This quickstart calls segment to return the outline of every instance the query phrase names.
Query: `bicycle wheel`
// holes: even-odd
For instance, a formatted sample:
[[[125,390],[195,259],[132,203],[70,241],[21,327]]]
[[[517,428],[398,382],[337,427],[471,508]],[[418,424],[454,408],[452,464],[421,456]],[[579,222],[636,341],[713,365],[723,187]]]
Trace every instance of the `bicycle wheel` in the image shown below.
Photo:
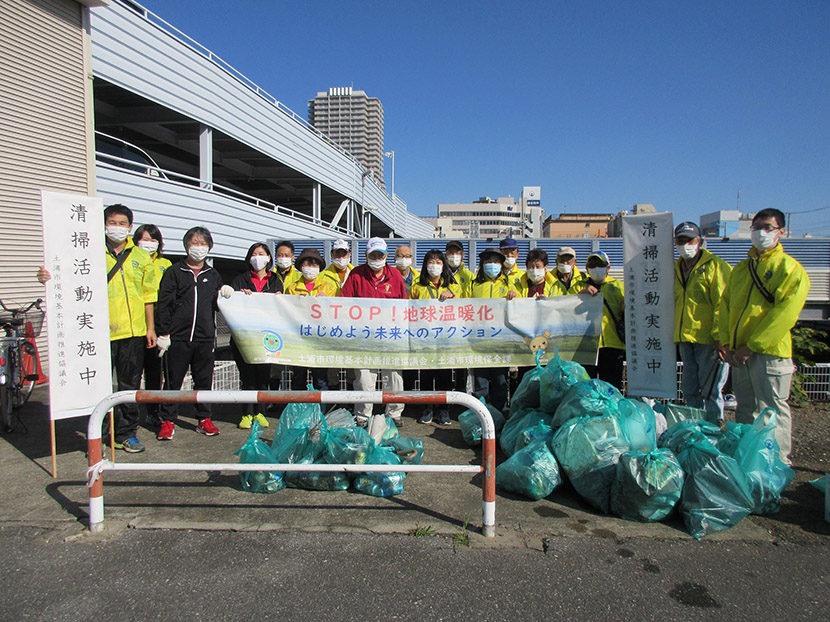
[[[30,374],[36,373],[38,362],[38,352],[36,347],[30,341],[22,341],[20,352],[22,356],[17,367],[17,389],[15,395],[15,407],[20,408],[27,402],[33,391],[35,386],[35,382],[30,380],[26,380],[26,376]]]
[[[13,399],[13,390],[8,384],[0,385],[0,432],[7,432],[11,431],[12,427]]]

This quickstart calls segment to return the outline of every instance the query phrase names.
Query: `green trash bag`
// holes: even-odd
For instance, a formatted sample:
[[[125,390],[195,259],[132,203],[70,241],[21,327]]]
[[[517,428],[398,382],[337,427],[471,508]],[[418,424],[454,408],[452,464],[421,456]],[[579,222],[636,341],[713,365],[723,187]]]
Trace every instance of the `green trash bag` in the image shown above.
[[[657,449],[656,426],[655,414],[650,406],[643,401],[624,398],[617,402],[618,418],[621,433],[632,450],[638,450],[649,452]]]
[[[339,427],[327,429],[323,439],[324,451],[324,460],[330,464],[363,464],[367,460],[371,439],[364,428],[355,426],[356,427]]]
[[[683,470],[673,453],[667,449],[656,449],[649,452],[634,450],[622,454],[616,466],[616,475],[611,490],[610,506],[611,512],[625,519],[640,522],[653,522],[661,520],[670,514],[680,499],[684,478]]]
[[[254,421],[250,434],[246,442],[234,455],[240,456],[240,463],[247,464],[279,463],[268,444],[261,440],[262,431],[259,427],[259,422]],[[281,472],[254,471],[239,473],[243,490],[249,492],[270,494],[285,488],[286,484]]]
[[[616,405],[623,397],[617,388],[607,382],[596,379],[579,381],[571,387],[557,408],[551,424],[555,431],[571,419],[587,416],[599,416],[609,414],[616,415],[618,410]]]
[[[554,434],[552,428],[543,421],[540,421],[536,426],[528,427],[520,431],[514,444],[514,454],[537,440],[541,440],[549,446]]]
[[[687,531],[698,540],[707,535],[733,527],[751,512],[755,504],[743,470],[735,459],[722,453],[710,442],[704,439],[698,439],[676,455],[684,471],[685,480],[678,508],[682,516]]]
[[[521,449],[496,468],[496,485],[505,490],[536,500],[548,497],[561,482],[561,478],[558,465],[546,442],[540,439]]]
[[[536,427],[540,422],[550,426],[551,415],[541,410],[529,410],[507,420],[502,430],[499,440],[500,445],[504,453],[509,456],[513,454],[516,450],[516,443],[520,434],[524,429]]]
[[[574,488],[584,500],[604,513],[609,513],[611,487],[616,475],[616,465],[621,455],[630,449],[620,431],[617,419],[613,413],[597,416],[588,416],[570,420],[557,430],[551,443],[553,452]]]
[[[542,409],[553,415],[570,388],[575,384],[590,378],[584,367],[575,361],[564,361],[559,357],[558,348],[555,348],[553,357],[544,368],[540,377],[540,404]]]
[[[662,404],[654,408],[665,416],[668,428],[681,421],[707,421],[707,414],[705,409],[668,403],[664,405]]]
[[[717,425],[701,420],[686,420],[672,424],[660,438],[658,445],[670,449],[676,456],[693,443],[700,441],[710,443],[714,449],[723,437],[723,431]]]
[[[303,428],[315,429],[319,427],[323,418],[321,407],[319,403],[289,403],[283,410],[278,422],[275,437],[279,435],[281,431],[288,429]]]
[[[510,418],[528,410],[540,409],[540,379],[543,369],[540,362],[543,350],[536,350],[536,366],[526,372],[518,386],[510,398],[509,414]]]
[[[734,457],[745,474],[754,504],[752,514],[768,514],[776,512],[780,509],[780,496],[793,479],[796,473],[780,459],[780,450],[775,435],[778,419],[777,411],[768,407],[756,419],[742,437],[734,453]]]
[[[305,427],[291,428],[278,429],[272,442],[271,449],[278,462],[288,464],[313,462],[318,456],[323,447],[315,443],[310,440],[310,429]]]
[[[727,455],[734,457],[735,451],[744,435],[751,426],[751,424],[744,424],[728,421],[725,426],[722,437],[717,443],[718,450]]]
[[[424,453],[423,441],[418,438],[398,436],[383,443],[384,446],[392,447],[402,464],[420,464]]]
[[[480,445],[482,438],[482,427],[478,415],[473,411],[469,409],[461,413],[458,418],[463,438],[468,446],[473,446]],[[482,396],[480,400],[488,410],[492,418],[494,425],[497,436],[505,424],[505,419],[501,412],[491,405],[487,403]]]
[[[358,475],[354,481],[354,487],[358,491],[371,496],[386,497],[397,495],[403,493],[403,482],[405,478],[405,472],[365,472]],[[373,444],[366,464],[401,465],[401,460],[393,447]]]

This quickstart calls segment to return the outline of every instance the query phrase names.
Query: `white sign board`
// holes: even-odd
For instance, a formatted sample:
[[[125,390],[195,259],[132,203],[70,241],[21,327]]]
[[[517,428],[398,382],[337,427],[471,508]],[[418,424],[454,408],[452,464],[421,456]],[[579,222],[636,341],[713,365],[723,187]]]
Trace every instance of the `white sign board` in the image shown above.
[[[102,199],[79,195],[42,191],[42,215],[45,259],[44,265],[53,278],[47,283],[47,314],[51,416],[53,420],[89,415],[96,404],[112,392],[112,379],[109,332],[109,317]]]
[[[623,217],[624,270],[627,377],[627,395],[674,399],[677,395],[676,354],[673,338],[674,326],[674,285],[673,270],[674,254],[672,214],[667,212]]]

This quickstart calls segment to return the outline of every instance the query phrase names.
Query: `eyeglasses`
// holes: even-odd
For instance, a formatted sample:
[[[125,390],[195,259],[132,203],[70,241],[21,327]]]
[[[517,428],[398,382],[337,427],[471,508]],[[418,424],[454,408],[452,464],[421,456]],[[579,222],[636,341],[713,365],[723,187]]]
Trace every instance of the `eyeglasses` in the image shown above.
[[[750,228],[751,231],[763,231],[768,233],[782,229],[782,227],[776,227],[769,225],[752,225]]]

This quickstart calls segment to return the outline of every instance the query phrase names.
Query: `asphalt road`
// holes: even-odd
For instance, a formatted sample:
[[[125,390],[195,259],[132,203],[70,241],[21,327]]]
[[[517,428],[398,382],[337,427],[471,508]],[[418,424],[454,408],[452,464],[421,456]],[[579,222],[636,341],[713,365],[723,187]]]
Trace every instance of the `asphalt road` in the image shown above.
[[[560,537],[550,539],[547,552],[529,548],[499,548],[478,539],[470,547],[454,546],[451,536],[380,535],[124,529],[99,538],[29,527],[0,527],[1,561],[0,620],[136,620],[180,618],[190,620],[467,620],[479,617],[491,621],[570,619],[637,620],[825,620],[830,609],[830,550],[827,546],[778,545],[768,542],[666,541],[646,538]]]

